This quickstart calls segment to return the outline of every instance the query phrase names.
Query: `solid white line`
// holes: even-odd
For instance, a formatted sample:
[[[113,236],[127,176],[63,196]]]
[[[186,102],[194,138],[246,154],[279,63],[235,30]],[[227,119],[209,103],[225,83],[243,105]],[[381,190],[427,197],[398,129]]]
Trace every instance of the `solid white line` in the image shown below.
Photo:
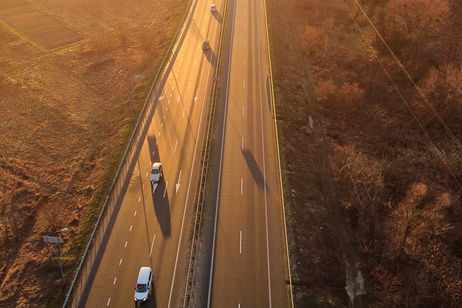
[[[121,266],[123,259],[121,257],[119,261],[119,266]]]
[[[173,291],[174,284],[176,275],[176,271],[178,263],[179,254],[183,233],[185,218],[188,205],[192,175],[194,170],[196,153],[197,152],[198,139],[200,135],[199,132],[196,136],[193,158],[192,159],[192,165],[191,170],[189,175],[189,179],[184,208],[178,243],[173,274],[172,281],[170,289],[169,298],[167,308],[170,308]],[[198,126],[198,131],[201,126],[203,113],[205,103],[205,98],[202,104],[199,121]],[[205,89],[208,89],[209,78],[207,78]],[[206,76],[210,76],[210,65],[209,67]]]
[[[182,170],[180,170],[178,179],[177,184],[179,184],[181,180]]]
[[[115,285],[117,280],[117,277],[115,277],[113,281],[113,285]]]
[[[129,231],[131,232],[132,231],[132,227],[134,226],[130,225]]]
[[[239,251],[241,255],[242,253],[242,231],[240,231],[240,238]]]
[[[126,241],[124,245],[124,248],[126,248],[128,243],[128,241]]]
[[[241,190],[241,195],[243,195],[243,178],[241,178],[240,186]]]
[[[156,237],[156,235],[154,235],[151,245],[149,254],[149,258],[151,258],[152,254],[153,247]]]
[[[110,296],[107,301],[107,305],[105,306],[109,306],[111,300]]]
[[[166,185],[163,193],[163,197],[164,199],[167,191],[168,184],[168,181],[166,181]]]
[[[137,210],[134,210],[134,212],[133,216],[136,216],[137,212]]]
[[[177,147],[178,141],[178,137],[176,140],[176,142],[174,148],[173,154],[174,152],[175,154]]]

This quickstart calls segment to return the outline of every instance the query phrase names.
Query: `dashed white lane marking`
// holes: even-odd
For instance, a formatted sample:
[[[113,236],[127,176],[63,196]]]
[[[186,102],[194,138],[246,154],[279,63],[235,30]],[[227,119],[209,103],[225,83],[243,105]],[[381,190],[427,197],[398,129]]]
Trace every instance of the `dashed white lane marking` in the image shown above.
[[[244,150],[244,139],[242,136],[241,141],[241,149]]]
[[[123,259],[121,257],[119,261],[119,266],[121,266]]]
[[[194,102],[196,102],[198,98],[196,95],[194,98]]]
[[[244,65],[246,65],[246,58],[244,58]]]
[[[105,306],[109,306],[110,304],[111,298],[109,297],[107,301],[107,305]]]
[[[157,136],[160,136],[160,132],[158,132]]]
[[[151,258],[153,247],[156,237],[156,235],[154,235],[151,245],[149,254],[149,258]]]
[[[130,225],[129,232],[133,231],[132,230],[132,227],[134,226]]]
[[[138,200],[139,203],[141,201],[141,197],[139,197]]]
[[[192,83],[193,82],[189,81],[188,88],[189,90],[191,87]]]
[[[245,115],[245,106],[242,106],[242,114],[244,118]]]
[[[146,172],[146,177],[148,177],[149,173],[150,172]]]
[[[243,194],[243,178],[241,178],[241,183],[240,181],[241,186],[240,184],[240,191],[242,196]]]
[[[177,148],[178,143],[178,139],[177,137],[176,142],[174,148],[173,153],[175,153]]]
[[[177,99],[177,101],[180,101],[180,96],[178,94]]]
[[[117,280],[117,277],[115,277],[113,281],[113,285],[115,285]]]
[[[124,248],[126,248],[128,243],[128,241],[126,241],[124,245]]]
[[[240,238],[239,251],[241,255],[242,253],[242,231],[240,231]]]
[[[168,184],[168,181],[167,180],[163,194],[163,197],[164,199],[167,191]]]
[[[238,308],[240,308],[241,307],[239,302],[238,304]]]
[[[137,212],[137,210],[135,210],[133,216],[136,216]]]
[[[161,123],[161,129],[163,127],[163,123]],[[165,114],[164,117],[165,119]]]

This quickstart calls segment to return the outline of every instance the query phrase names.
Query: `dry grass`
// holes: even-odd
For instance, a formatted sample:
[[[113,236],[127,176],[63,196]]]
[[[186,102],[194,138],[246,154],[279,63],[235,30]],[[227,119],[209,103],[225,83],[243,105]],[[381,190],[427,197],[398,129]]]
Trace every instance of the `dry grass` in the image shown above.
[[[70,274],[113,175],[128,137],[159,64],[187,6],[187,1],[130,1],[126,0],[93,2],[88,0],[68,1],[57,0],[31,1],[8,0],[0,3],[0,99],[2,111],[0,150],[0,307],[26,307],[43,305],[51,294],[62,294],[48,286],[55,285],[62,288],[54,250],[42,243],[41,237],[66,226],[72,231],[65,235],[64,260],[69,280]],[[53,306],[59,301],[59,297],[52,301]],[[145,78],[135,78],[139,74]]]

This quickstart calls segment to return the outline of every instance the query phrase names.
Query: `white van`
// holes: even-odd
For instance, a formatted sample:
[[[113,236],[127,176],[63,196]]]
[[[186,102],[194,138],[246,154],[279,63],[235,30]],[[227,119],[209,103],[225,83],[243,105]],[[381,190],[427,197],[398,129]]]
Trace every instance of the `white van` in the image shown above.
[[[152,269],[149,267],[141,267],[139,271],[137,282],[136,284],[134,298],[135,302],[140,303],[147,301],[151,294],[152,284]]]

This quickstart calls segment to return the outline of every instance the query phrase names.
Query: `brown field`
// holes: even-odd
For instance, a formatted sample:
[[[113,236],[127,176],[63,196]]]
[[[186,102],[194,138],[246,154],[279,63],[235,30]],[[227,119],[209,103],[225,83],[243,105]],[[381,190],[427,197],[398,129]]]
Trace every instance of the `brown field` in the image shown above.
[[[462,210],[461,206],[462,180],[462,43],[462,3],[456,0],[401,0],[359,1],[398,58],[429,101],[425,101],[405,75],[353,0],[268,0],[273,67],[282,156],[284,182],[288,212],[290,249],[297,307],[352,307],[345,286],[355,288],[354,307],[462,307]],[[397,88],[389,80],[384,69],[390,74]],[[309,115],[315,125],[310,127]],[[432,109],[440,115],[438,120]]]
[[[57,249],[42,243],[42,235],[49,235],[63,227],[69,227],[71,231],[63,235],[66,240],[63,250],[66,277],[69,281],[80,250],[85,242],[83,230],[87,232],[101,202],[156,71],[187,7],[188,1],[116,0],[49,0],[39,1],[2,0],[0,4],[0,244],[0,307],[41,307],[45,304],[55,306],[64,287],[57,268]]]

